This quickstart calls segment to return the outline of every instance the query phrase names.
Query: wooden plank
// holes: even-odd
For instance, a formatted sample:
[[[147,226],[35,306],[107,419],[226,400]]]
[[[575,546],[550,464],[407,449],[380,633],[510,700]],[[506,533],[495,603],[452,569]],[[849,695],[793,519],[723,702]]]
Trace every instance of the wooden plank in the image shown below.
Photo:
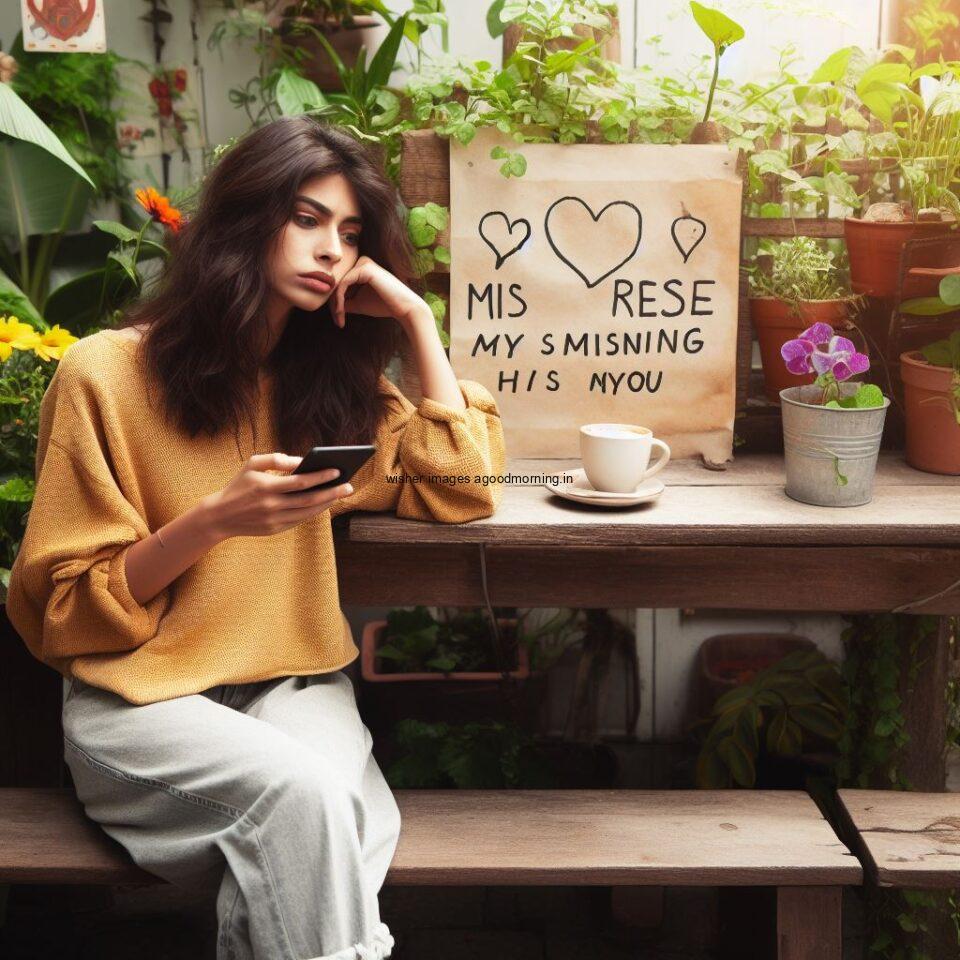
[[[960,588],[949,589],[960,572],[960,549],[861,547],[736,547],[673,546],[644,548],[566,546],[563,550],[485,546],[488,591],[493,605],[552,606],[725,609],[824,612],[887,612],[908,603],[935,596],[910,612],[960,615]],[[474,606],[484,604],[479,547],[475,544],[440,544],[355,542],[341,537],[336,545],[341,603],[363,606],[429,604]]]
[[[152,884],[165,882],[135,865],[123,847],[107,835],[98,825],[88,818],[72,790],[60,788],[1,788],[0,793],[0,883],[41,883],[84,884],[121,883]]]
[[[838,791],[842,809],[861,846],[861,856],[871,879],[881,886],[927,889],[960,887],[960,793],[871,790],[847,788]]]
[[[523,546],[577,546],[736,545],[769,546],[858,545],[960,546],[960,481],[905,468],[898,454],[889,453],[880,458],[872,503],[856,507],[820,507],[794,501],[785,494],[783,458],[772,454],[742,455],[719,472],[698,467],[695,461],[675,461],[660,474],[667,487],[656,501],[625,508],[601,508],[562,499],[543,486],[543,480],[579,463],[574,460],[509,460],[505,474],[518,482],[504,483],[502,502],[493,516],[458,525],[396,518],[392,513],[354,514],[349,521],[350,538],[361,542],[438,544],[469,543]]]
[[[741,225],[741,235],[745,237],[782,237],[804,236],[820,238],[840,238],[844,237],[843,220],[839,218],[763,218],[743,217]]]
[[[779,887],[777,893],[777,960],[842,960],[842,924],[841,920],[842,886],[829,887]]]
[[[395,884],[706,885],[789,885],[860,884],[863,869],[835,835],[810,797],[800,791],[680,790],[617,790],[400,790],[395,793],[401,813],[402,833],[386,882]]]

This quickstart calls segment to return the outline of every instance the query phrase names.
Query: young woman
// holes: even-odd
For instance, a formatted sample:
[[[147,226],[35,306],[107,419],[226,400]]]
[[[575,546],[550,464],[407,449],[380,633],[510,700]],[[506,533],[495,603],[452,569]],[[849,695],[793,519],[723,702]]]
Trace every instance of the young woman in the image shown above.
[[[457,522],[491,515],[501,490],[472,478],[504,471],[503,433],[495,402],[483,385],[454,377],[412,269],[412,252],[381,157],[336,128],[299,116],[252,131],[225,154],[204,183],[196,212],[171,241],[173,251],[155,292],[129,312],[121,326],[83,338],[67,348],[41,404],[36,494],[9,584],[8,614],[34,656],[63,673],[65,758],[84,809],[148,871],[172,881],[216,890],[219,959],[387,958],[395,941],[379,915],[377,896],[394,853],[400,826],[399,810],[371,751],[371,736],[358,715],[351,681],[341,669],[359,655],[338,600],[331,516],[351,510],[390,510],[410,519]],[[378,449],[350,483],[306,493],[332,473],[290,474],[311,446],[371,443]],[[405,336],[422,384],[423,400],[415,407],[382,372]]]

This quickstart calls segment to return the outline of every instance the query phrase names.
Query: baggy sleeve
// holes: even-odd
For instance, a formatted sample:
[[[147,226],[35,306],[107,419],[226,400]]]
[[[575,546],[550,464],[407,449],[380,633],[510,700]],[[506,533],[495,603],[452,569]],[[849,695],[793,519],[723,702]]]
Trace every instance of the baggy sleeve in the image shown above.
[[[354,493],[335,502],[330,511],[334,515],[354,510],[379,511],[393,510],[399,518],[456,523],[492,516],[502,499],[502,484],[498,481],[505,469],[505,450],[502,423],[494,398],[482,384],[469,380],[457,380],[467,409],[459,410],[425,396],[416,407],[394,384],[381,374],[381,391],[387,395],[387,410],[375,437],[377,452],[353,478]]]
[[[124,569],[128,547],[150,533],[146,521],[121,492],[111,466],[106,432],[90,378],[85,376],[76,343],[65,352],[41,402],[36,463],[36,488],[25,531],[10,573],[7,601],[8,618],[34,656],[64,673],[65,664],[78,655],[121,653],[138,647],[154,636],[171,599],[170,586],[142,605],[131,594]]]

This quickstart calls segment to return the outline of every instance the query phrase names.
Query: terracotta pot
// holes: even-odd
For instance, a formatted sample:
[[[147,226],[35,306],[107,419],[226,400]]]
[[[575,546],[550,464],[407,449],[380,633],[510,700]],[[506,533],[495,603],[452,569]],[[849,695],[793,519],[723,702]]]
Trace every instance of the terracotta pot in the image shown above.
[[[324,35],[348,69],[353,69],[362,46],[367,45],[367,65],[371,60],[379,42],[388,31],[388,27],[377,17],[359,14],[354,16],[352,25],[309,20],[305,18],[287,18],[279,27],[285,43],[306,53],[301,65],[305,76],[314,82],[322,91],[342,91],[343,87],[335,67],[326,50],[311,33],[296,34],[292,32],[294,20],[307,21]]]
[[[906,424],[906,460],[911,467],[927,472],[960,476],[960,425],[956,420],[951,401],[953,368],[932,365],[926,362],[918,351],[908,351],[900,354],[900,371],[903,384]]]
[[[849,300],[805,301],[799,302],[797,314],[789,303],[770,297],[750,298],[750,315],[759,344],[762,362],[765,394],[767,401],[780,405],[779,391],[788,387],[814,383],[815,374],[795,375],[788,370],[780,352],[783,343],[793,338],[815,322],[826,322],[836,329],[841,329],[849,316]]]
[[[901,255],[904,244],[907,240],[944,234],[955,226],[955,221],[930,221],[895,223],[865,221],[847,216],[844,220],[844,231],[850,262],[851,286],[855,292],[876,297],[894,297],[897,292]]]
[[[378,671],[376,652],[387,624],[387,620],[375,620],[365,624],[361,639],[361,673],[364,680],[371,682],[446,681],[467,681],[482,682],[499,681],[502,675],[496,671],[468,671],[444,673],[435,671],[400,673],[384,673]],[[524,679],[530,676],[529,660],[526,647],[519,643],[517,651],[517,668],[508,672],[508,676],[515,679]],[[501,629],[516,626],[516,620],[508,619],[497,619]]]
[[[789,654],[801,649],[810,650],[817,646],[808,638],[787,633],[770,632],[720,634],[709,637],[700,644],[697,659],[695,698],[698,716],[708,717],[717,699],[725,693],[744,682],[748,682],[757,672],[770,666]]]

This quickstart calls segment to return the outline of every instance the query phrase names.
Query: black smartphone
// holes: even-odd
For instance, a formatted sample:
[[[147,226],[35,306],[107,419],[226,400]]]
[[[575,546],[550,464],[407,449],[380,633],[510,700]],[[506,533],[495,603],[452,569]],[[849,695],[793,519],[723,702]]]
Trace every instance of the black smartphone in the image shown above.
[[[297,474],[309,473],[332,468],[340,470],[339,475],[331,480],[326,481],[300,491],[288,491],[299,493],[329,488],[348,482],[376,450],[376,445],[341,446],[315,446],[307,453],[292,473]]]

